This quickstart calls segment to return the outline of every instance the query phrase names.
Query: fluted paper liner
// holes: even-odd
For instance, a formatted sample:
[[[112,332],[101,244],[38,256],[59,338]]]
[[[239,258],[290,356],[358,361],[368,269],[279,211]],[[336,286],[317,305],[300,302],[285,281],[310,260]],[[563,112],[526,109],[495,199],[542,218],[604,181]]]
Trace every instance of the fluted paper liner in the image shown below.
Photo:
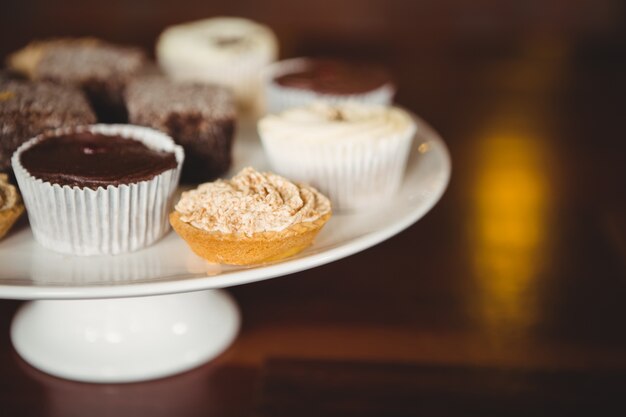
[[[233,63],[229,66],[225,65],[222,67],[207,67],[201,72],[176,67],[177,64],[171,63],[165,59],[161,59],[161,64],[168,75],[177,80],[184,81],[194,81],[208,83],[216,83],[230,88],[233,92],[237,103],[241,109],[252,113],[257,112],[261,105],[262,83],[262,79],[259,74],[262,69],[268,64],[262,61],[254,62]]]
[[[340,211],[350,211],[369,207],[388,200],[398,191],[403,178],[408,156],[416,129],[414,124],[407,132],[383,138],[339,138],[333,141],[300,140],[296,137],[282,138],[260,131],[260,136],[266,153],[275,172],[292,180],[310,184],[329,197],[334,208]]]
[[[96,189],[65,186],[43,181],[30,175],[20,162],[20,154],[51,134],[40,135],[24,143],[12,156],[12,164],[27,211],[34,237],[41,245],[59,252],[82,255],[116,254],[138,250],[153,243],[163,236],[169,229],[167,218],[172,202],[172,196],[178,184],[184,154],[182,148],[174,143],[170,137],[153,129],[129,125],[93,125],[76,128],[62,128],[50,133],[55,136],[71,132],[86,131],[108,135],[116,135],[140,141],[150,148],[174,152],[178,167],[161,173],[150,180],[124,185],[101,187]]]
[[[337,104],[352,101],[367,104],[391,105],[395,91],[395,87],[390,83],[384,85],[376,89],[364,93],[339,95],[334,94],[322,93],[311,90],[283,86],[273,81],[282,75],[305,68],[310,59],[306,58],[295,58],[275,63],[268,67],[265,73],[265,92],[265,110],[269,113],[277,113],[292,107],[296,107],[305,106],[317,101],[321,101],[331,104]]]

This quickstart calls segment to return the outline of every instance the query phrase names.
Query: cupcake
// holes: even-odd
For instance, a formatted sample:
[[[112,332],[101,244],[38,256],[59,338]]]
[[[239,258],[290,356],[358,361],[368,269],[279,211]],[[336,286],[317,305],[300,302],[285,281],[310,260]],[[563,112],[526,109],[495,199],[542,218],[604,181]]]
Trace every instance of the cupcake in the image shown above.
[[[145,54],[138,48],[114,45],[94,38],[81,38],[73,39],[67,38],[33,42],[10,56],[8,60],[9,68],[22,74],[33,80],[42,80],[79,87],[86,93],[100,121],[109,122],[126,122],[126,113],[123,101],[123,91],[128,81],[142,71],[147,61]]]
[[[18,192],[14,186],[8,182],[8,175],[4,174],[0,174],[0,239],[2,239],[24,211],[24,207],[22,203]]]
[[[331,216],[331,208],[329,200],[313,188],[303,184],[295,184],[286,179],[271,173],[260,173],[251,168],[246,168],[229,180],[220,180],[200,185],[197,189],[185,192],[170,215],[170,222],[175,230],[189,245],[196,254],[212,263],[247,265],[275,261],[298,253],[310,245],[317,234]]]
[[[215,85],[202,84],[190,82],[175,82],[162,77],[139,77],[129,84],[126,95],[130,123],[151,127],[165,132],[185,149],[185,162],[183,166],[182,181],[196,183],[214,179],[227,171],[230,167],[232,156],[232,145],[235,128],[236,111],[232,94],[226,88]]]
[[[177,186],[184,153],[167,135],[148,128],[126,125],[94,125],[76,128],[64,128],[40,135],[24,143],[12,157],[13,169],[23,197],[35,239],[45,247],[60,252],[81,255],[115,254],[137,250],[154,243],[168,230],[167,218],[172,196]]]
[[[354,101],[365,103],[387,105],[391,104],[395,93],[395,87],[390,77],[383,69],[369,65],[361,65],[337,60],[304,58],[297,58],[278,62],[269,67],[265,75],[265,85],[266,111],[273,113],[282,111],[288,108],[307,105],[317,101],[321,101],[333,104]]]
[[[72,87],[60,86],[44,82],[0,81],[0,172],[9,172],[11,168],[11,157],[14,151],[25,141],[45,131],[63,126],[74,126],[94,123],[96,118],[82,92]]]
[[[175,79],[200,81],[223,84],[231,88],[234,92],[238,103],[242,109],[255,112],[259,105],[262,81],[260,73],[267,65],[276,60],[278,52],[277,38],[269,27],[246,19],[229,17],[217,17],[169,27],[159,37],[156,48],[157,61],[167,74]]]
[[[407,158],[416,129],[416,124],[410,114],[399,108],[350,102],[334,105],[319,103],[304,107],[290,109],[275,115],[268,115],[259,121],[258,128],[264,149],[274,170],[279,174],[312,185],[329,196],[335,208],[342,210],[362,209],[386,200],[397,191],[402,181]]]

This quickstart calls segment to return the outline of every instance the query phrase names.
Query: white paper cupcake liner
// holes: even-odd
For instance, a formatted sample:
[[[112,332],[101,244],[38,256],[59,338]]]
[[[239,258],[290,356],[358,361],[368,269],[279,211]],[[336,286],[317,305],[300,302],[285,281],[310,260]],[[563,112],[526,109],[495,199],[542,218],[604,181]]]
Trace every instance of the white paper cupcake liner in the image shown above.
[[[332,141],[300,141],[295,138],[272,137],[271,135],[261,134],[262,143],[274,171],[292,180],[310,184],[329,197],[335,209],[339,211],[351,211],[370,207],[383,203],[396,193],[402,181],[409,152],[416,130],[415,125],[405,133],[382,139],[366,139],[362,138]]]
[[[173,61],[165,57],[160,57],[159,62],[166,74],[176,80],[185,81],[194,81],[219,84],[230,88],[234,94],[239,107],[245,111],[257,112],[261,105],[263,84],[261,73],[266,66],[274,60],[270,58],[254,60],[244,60],[223,65],[207,65],[200,68],[190,65],[185,65],[178,61]]]
[[[264,76],[264,88],[265,110],[268,113],[277,113],[292,107],[296,107],[305,106],[317,101],[321,101],[330,104],[337,104],[352,101],[366,104],[385,105],[391,105],[395,94],[395,87],[391,84],[386,84],[374,90],[360,94],[338,95],[320,93],[310,90],[286,87],[279,84],[274,81],[276,77],[305,68],[310,60],[307,58],[296,58],[278,62],[273,64],[266,69]]]
[[[13,155],[12,164],[25,204],[34,237],[41,245],[59,252],[80,255],[116,254],[138,250],[155,242],[169,230],[167,217],[170,210],[172,197],[178,183],[184,155],[182,148],[174,143],[170,137],[153,129],[129,125],[93,125],[76,128],[62,128],[44,136],[40,135],[24,143]],[[20,162],[20,154],[48,136],[78,131],[86,131],[108,135],[116,135],[140,141],[150,148],[174,152],[178,164],[177,168],[166,171],[149,180],[125,185],[102,187],[95,189],[64,186],[43,181],[30,175]]]

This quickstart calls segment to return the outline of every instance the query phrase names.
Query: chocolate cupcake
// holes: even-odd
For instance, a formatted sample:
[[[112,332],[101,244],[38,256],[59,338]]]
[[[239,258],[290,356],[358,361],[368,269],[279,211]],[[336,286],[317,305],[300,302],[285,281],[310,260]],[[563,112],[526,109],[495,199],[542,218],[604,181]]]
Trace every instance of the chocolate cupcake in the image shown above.
[[[388,74],[382,69],[377,67],[327,59],[296,58],[278,62],[268,69],[266,75],[266,110],[271,113],[279,112],[291,107],[304,106],[316,101],[321,101],[332,104],[350,101],[355,101],[365,103],[387,105],[391,104],[395,91],[394,85]]]
[[[94,123],[96,118],[82,92],[72,87],[56,85],[44,82],[9,81],[0,81],[0,172],[8,172],[11,168],[11,157],[14,151],[24,142],[32,137],[48,130],[62,126],[68,127]]]
[[[184,153],[167,135],[148,128],[126,125],[93,125],[75,128],[65,128],[37,136],[23,144],[12,157],[12,163],[36,240],[45,247],[60,252],[81,255],[115,254],[137,250],[154,243],[168,230],[167,218],[172,196],[177,186]]]
[[[23,74],[33,80],[45,80],[61,84],[67,84],[79,87],[86,93],[100,121],[111,122],[126,122],[126,114],[123,98],[124,88],[130,79],[141,72],[147,60],[144,53],[140,49],[115,45],[92,38],[80,38],[76,39],[61,39],[33,42],[10,56],[8,60],[9,68]]]
[[[126,96],[130,123],[151,127],[165,132],[184,148],[186,156],[182,174],[183,181],[195,183],[213,179],[225,173],[231,165],[232,144],[235,127],[236,111],[232,95],[226,88],[214,85],[189,82],[175,82],[162,77],[142,77],[134,80],[129,84]]]

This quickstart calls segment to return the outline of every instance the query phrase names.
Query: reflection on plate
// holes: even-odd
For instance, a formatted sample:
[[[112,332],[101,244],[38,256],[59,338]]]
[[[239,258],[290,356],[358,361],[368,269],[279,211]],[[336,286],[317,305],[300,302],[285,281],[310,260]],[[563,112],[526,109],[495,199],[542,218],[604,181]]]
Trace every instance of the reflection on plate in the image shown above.
[[[444,143],[426,123],[418,119],[419,128],[408,163],[402,187],[394,198],[368,210],[352,213],[335,214],[321,232],[312,246],[295,257],[273,264],[248,267],[213,265],[194,255],[183,240],[172,232],[155,245],[137,252],[115,256],[81,257],[55,253],[40,246],[35,242],[29,227],[23,227],[13,232],[0,242],[0,297],[22,299],[64,299],[118,297],[163,294],[224,287],[265,279],[304,270],[340,259],[377,244],[407,228],[430,210],[443,194],[450,176],[450,160]],[[244,129],[237,139],[234,152],[235,161],[231,174],[246,166],[252,166],[259,170],[268,169],[259,140],[251,130]]]

